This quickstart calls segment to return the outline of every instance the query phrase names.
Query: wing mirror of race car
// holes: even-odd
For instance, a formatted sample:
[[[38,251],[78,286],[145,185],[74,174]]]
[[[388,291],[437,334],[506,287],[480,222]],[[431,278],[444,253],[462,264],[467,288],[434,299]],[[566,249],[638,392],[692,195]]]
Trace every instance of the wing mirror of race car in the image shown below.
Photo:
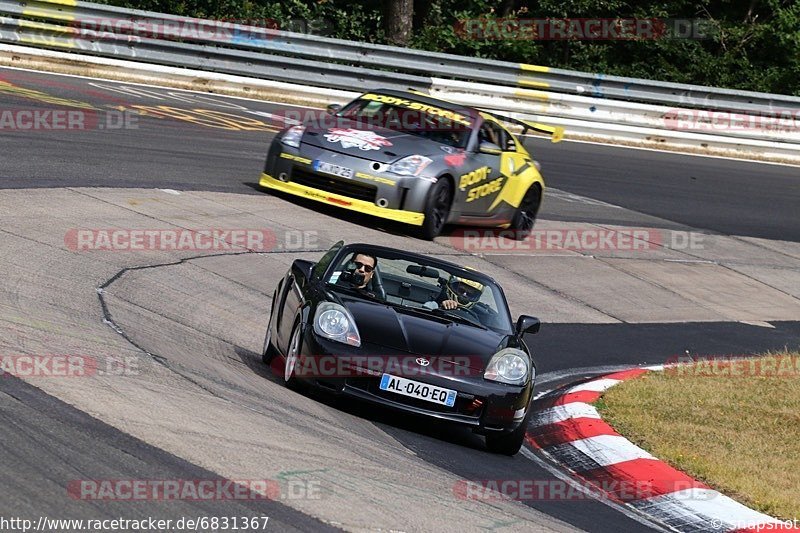
[[[484,154],[495,155],[501,155],[502,151],[501,147],[491,142],[487,141],[482,141],[479,146],[479,152]]]
[[[340,111],[342,107],[340,104],[329,104],[326,109],[326,112],[331,115],[334,115]]]
[[[538,333],[540,329],[541,323],[539,319],[535,317],[524,315],[519,317],[516,325],[516,329],[517,335],[521,335],[526,333],[530,334],[534,334]]]

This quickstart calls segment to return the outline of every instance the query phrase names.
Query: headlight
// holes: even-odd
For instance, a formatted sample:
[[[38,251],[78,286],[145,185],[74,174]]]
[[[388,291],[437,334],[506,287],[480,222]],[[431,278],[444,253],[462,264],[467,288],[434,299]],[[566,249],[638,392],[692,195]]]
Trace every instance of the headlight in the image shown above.
[[[514,385],[523,385],[526,383],[529,369],[531,366],[529,356],[524,352],[518,349],[510,348],[506,348],[501,350],[492,357],[485,371],[484,376],[485,379]]]
[[[282,144],[296,148],[299,148],[300,142],[302,137],[305,130],[305,126],[293,126],[286,131],[281,139]]]
[[[324,302],[318,306],[315,314],[314,325],[314,331],[321,336],[339,342],[358,347],[360,347],[361,343],[360,335],[354,321],[352,316],[347,309],[340,305],[328,302]]]
[[[398,175],[417,176],[432,162],[432,159],[419,155],[414,155],[403,158],[389,166],[388,170]]]

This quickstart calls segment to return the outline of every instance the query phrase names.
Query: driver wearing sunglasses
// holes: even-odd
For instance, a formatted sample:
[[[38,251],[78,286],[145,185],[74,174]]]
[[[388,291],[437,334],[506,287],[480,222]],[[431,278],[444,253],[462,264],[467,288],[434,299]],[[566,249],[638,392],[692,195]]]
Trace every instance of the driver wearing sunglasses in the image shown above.
[[[376,264],[376,258],[372,256],[364,254],[356,254],[352,262],[355,267],[355,271],[360,277],[363,276],[363,283],[355,288],[363,289],[367,289],[366,288],[373,276],[373,274]]]
[[[371,255],[362,253],[356,253],[352,258],[343,264],[343,271],[335,274],[336,276],[335,284],[346,286],[364,293],[374,298],[376,295],[371,289],[369,285],[373,278],[375,269],[377,265],[377,258]]]

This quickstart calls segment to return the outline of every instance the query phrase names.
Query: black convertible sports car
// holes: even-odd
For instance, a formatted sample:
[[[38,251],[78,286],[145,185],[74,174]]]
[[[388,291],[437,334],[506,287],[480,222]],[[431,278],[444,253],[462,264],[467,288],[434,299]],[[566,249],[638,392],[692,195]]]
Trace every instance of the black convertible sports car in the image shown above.
[[[263,351],[263,361],[273,367],[290,387],[304,384],[400,410],[465,425],[486,436],[487,448],[493,452],[513,455],[520,450],[531,411],[536,366],[522,335],[537,332],[541,323],[535,317],[521,316],[514,325],[502,289],[493,279],[470,269],[426,256],[369,244],[346,244],[338,242],[316,263],[296,259],[275,290]]]

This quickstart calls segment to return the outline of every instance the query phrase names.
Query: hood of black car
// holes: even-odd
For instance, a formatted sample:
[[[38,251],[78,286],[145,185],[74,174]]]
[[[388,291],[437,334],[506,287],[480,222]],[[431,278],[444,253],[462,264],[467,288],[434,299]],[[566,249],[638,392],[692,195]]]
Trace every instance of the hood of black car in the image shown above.
[[[431,360],[441,358],[482,371],[505,337],[497,332],[455,322],[421,311],[408,312],[377,302],[343,298],[343,303],[352,314],[358,328],[363,344],[377,345],[393,351],[400,351],[425,357]]]

